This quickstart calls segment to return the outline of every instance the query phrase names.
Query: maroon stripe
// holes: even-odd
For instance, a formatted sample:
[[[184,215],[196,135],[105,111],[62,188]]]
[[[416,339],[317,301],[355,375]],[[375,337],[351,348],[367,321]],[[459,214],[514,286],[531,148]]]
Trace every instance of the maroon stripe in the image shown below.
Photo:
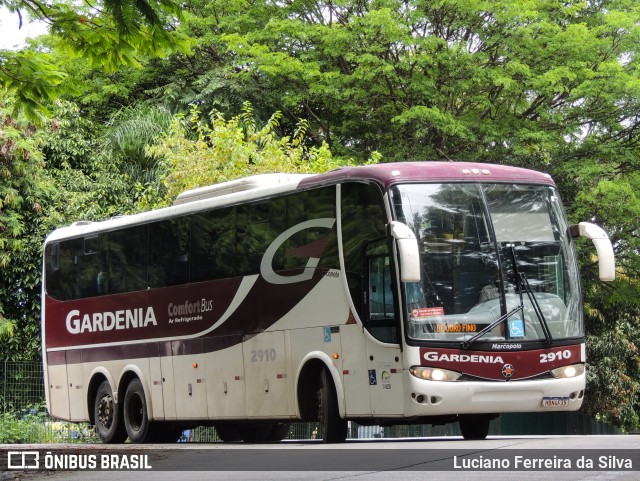
[[[187,340],[133,344],[126,345],[76,349],[72,349],[47,353],[47,361],[48,365],[78,364],[84,362],[100,362],[125,359],[135,359],[161,357],[167,357],[173,355],[193,355],[210,353],[234,346],[242,342],[244,336],[235,336],[206,337]]]

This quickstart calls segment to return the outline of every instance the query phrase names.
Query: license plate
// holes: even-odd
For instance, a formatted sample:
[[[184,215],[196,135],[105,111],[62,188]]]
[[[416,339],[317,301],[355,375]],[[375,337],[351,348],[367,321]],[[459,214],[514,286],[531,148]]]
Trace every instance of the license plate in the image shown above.
[[[542,401],[542,406],[551,408],[554,407],[565,407],[569,405],[569,397],[544,397]]]

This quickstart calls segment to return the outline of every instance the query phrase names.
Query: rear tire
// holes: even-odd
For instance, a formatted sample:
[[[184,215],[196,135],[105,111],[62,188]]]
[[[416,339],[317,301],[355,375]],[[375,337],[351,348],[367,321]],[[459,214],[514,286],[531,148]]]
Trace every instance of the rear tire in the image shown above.
[[[481,440],[486,438],[489,432],[490,422],[493,417],[492,415],[475,414],[477,415],[459,415],[459,425],[461,433],[465,440]]]
[[[146,441],[150,430],[150,423],[147,410],[146,399],[142,384],[139,379],[135,378],[128,385],[125,393],[123,409],[124,424],[128,435],[132,443],[142,443]]]
[[[318,418],[319,424],[318,429],[318,433],[324,443],[341,443],[346,440],[348,429],[347,420],[340,418],[336,389],[332,379],[327,368],[323,368],[320,374],[320,381],[317,393],[318,407]]]
[[[94,403],[94,422],[97,434],[103,443],[109,444],[122,443],[126,440],[127,435],[119,410],[119,406],[115,401],[109,382],[105,380],[102,382],[97,391]]]

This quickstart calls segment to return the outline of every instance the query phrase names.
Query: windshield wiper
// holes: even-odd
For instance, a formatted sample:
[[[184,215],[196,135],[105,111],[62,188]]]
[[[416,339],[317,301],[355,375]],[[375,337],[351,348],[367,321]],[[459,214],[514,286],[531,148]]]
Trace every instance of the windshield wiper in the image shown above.
[[[515,251],[514,245],[510,244],[510,250],[514,274],[517,282],[517,287],[520,300],[520,305],[509,312],[501,316],[495,321],[487,326],[470,338],[461,343],[462,349],[469,349],[475,342],[494,328],[504,322],[510,317],[518,312],[522,312],[522,316],[524,320],[524,304],[523,291],[526,293],[535,313],[539,320],[545,337],[545,344],[551,344],[553,338],[552,337],[546,320],[538,302],[525,274],[519,271]]]
[[[525,274],[519,271],[516,256],[514,244],[510,244],[510,250],[514,273],[518,283],[518,291],[520,298],[520,305],[524,310],[524,303],[522,293],[524,290],[532,306],[534,311],[540,322],[545,338],[545,343],[550,345],[552,341],[552,337],[546,320],[538,302]]]

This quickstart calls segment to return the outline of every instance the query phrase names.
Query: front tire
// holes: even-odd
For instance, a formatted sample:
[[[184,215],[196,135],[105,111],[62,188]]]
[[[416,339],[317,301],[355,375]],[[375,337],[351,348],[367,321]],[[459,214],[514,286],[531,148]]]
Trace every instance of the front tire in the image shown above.
[[[128,385],[125,393],[123,409],[124,424],[127,433],[132,443],[143,443],[147,438],[150,431],[150,423],[148,415],[145,393],[142,384],[139,379],[135,378]]]
[[[481,440],[486,438],[489,432],[490,422],[493,416],[489,415],[475,414],[477,415],[460,415],[458,420],[461,433],[465,440]]]
[[[97,391],[94,403],[94,422],[97,434],[103,443],[110,444],[122,443],[126,440],[127,434],[122,421],[119,410],[119,405],[115,402],[112,390],[109,382],[105,380],[100,385]]]
[[[320,380],[319,387],[317,392],[318,406],[319,435],[324,443],[341,443],[346,440],[348,429],[347,420],[340,418],[336,389],[328,370],[324,367],[320,374]]]

